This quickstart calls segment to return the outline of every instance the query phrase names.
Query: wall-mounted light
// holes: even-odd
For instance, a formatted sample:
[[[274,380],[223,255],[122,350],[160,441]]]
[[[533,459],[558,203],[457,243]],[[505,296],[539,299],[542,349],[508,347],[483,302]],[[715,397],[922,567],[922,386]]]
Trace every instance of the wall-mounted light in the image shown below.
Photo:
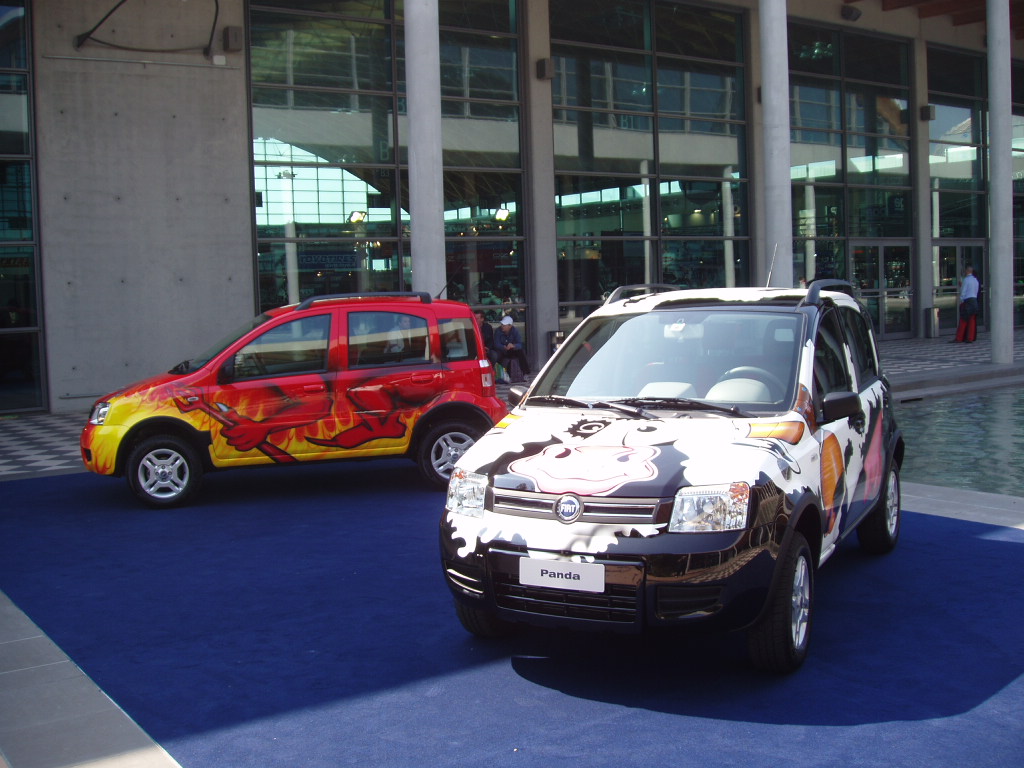
[[[362,223],[365,219],[367,215],[367,211],[352,211],[349,217],[349,223],[355,224]]]
[[[936,107],[932,104],[921,105],[919,111],[920,121],[934,121],[936,118]]]
[[[841,8],[840,14],[843,19],[847,21],[854,22],[858,20],[862,15],[862,11],[851,5],[843,5]]]
[[[541,80],[552,80],[555,76],[555,70],[553,58],[541,58],[536,61],[536,77]]]

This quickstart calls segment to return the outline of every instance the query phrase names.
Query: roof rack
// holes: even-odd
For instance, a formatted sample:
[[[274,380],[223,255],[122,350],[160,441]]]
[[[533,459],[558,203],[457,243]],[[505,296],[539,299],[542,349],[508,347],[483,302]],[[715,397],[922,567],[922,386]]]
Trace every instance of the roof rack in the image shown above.
[[[836,279],[821,279],[812,281],[809,285],[807,293],[798,305],[812,305],[816,306],[820,304],[820,293],[824,290],[832,290],[848,294],[852,297],[855,297],[854,290],[854,286],[848,281]]]
[[[627,298],[635,298],[632,296],[626,298],[625,293],[632,293],[642,295],[649,295],[664,292],[682,290],[679,286],[666,284],[651,283],[647,284],[635,284],[616,287],[604,302],[604,306]]]
[[[348,293],[317,295],[306,298],[296,307],[296,311],[308,309],[315,302],[338,299],[361,299],[394,298],[416,299],[425,304],[432,304],[432,296],[426,292],[417,291],[413,292],[391,292],[369,293]]]

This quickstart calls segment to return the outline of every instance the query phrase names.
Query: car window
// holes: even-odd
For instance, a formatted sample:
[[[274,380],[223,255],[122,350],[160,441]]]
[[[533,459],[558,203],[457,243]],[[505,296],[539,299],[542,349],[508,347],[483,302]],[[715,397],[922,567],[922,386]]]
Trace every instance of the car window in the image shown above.
[[[851,386],[843,348],[841,332],[837,324],[838,317],[835,312],[829,312],[823,318],[815,339],[813,379],[815,402],[819,404],[826,394],[839,391],[851,391]]]
[[[476,355],[476,335],[471,318],[456,318],[454,319],[443,319],[439,321],[442,351],[442,360],[446,362],[453,362],[474,359]]]
[[[848,333],[848,338],[854,364],[859,388],[877,378],[878,374],[874,347],[872,337],[865,318],[862,313],[847,306],[841,309]]]
[[[350,312],[348,335],[348,358],[350,367],[363,367],[399,363],[424,362],[430,359],[427,322],[425,318],[405,313],[382,311]]]
[[[234,379],[291,375],[303,373],[322,372],[327,369],[327,357],[330,335],[331,314],[324,314],[295,319],[270,329],[239,350],[234,357]]]

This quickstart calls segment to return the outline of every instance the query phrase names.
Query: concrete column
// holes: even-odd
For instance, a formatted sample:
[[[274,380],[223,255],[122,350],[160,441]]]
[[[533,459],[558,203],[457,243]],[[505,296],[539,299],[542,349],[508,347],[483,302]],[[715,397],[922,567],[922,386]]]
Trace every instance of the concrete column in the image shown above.
[[[409,202],[411,225],[412,288],[437,295],[446,284],[444,237],[441,99],[438,0],[405,0],[405,44],[408,122],[411,127],[409,138]]]
[[[555,208],[553,117],[551,80],[538,77],[537,62],[550,58],[549,8],[548,0],[531,0],[520,5],[524,13],[522,70],[524,137],[524,178],[526,253],[520,255],[526,260],[526,276],[528,309],[525,340],[528,354],[535,369],[549,357],[548,333],[559,329],[558,300],[558,256]]]
[[[764,154],[763,173],[765,237],[759,258],[770,276],[769,286],[793,287],[791,180],[787,16],[785,0],[763,0],[759,5],[758,21],[761,64],[761,83],[760,90],[763,120],[763,140]]]
[[[1005,0],[987,0],[987,30],[989,142],[989,218],[990,222],[989,267],[985,288],[988,292],[993,363],[1008,364],[1013,362],[1013,314],[1012,159],[1011,54],[1009,5]]]
[[[914,235],[912,280],[913,292],[912,310],[916,337],[934,337],[939,335],[938,324],[933,320],[934,289],[937,284],[937,258],[938,248],[933,239],[938,237],[938,232],[933,232],[933,210],[937,192],[932,194],[929,157],[930,137],[930,121],[921,119],[920,108],[928,104],[927,58],[927,46],[924,40],[917,39],[912,42],[912,90],[908,120],[911,139],[912,202]]]

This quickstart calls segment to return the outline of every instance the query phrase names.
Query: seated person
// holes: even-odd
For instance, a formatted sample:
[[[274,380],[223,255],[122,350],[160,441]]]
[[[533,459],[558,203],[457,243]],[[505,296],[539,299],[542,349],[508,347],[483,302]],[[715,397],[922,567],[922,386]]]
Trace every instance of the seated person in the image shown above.
[[[488,358],[492,364],[498,361],[499,354],[494,345],[494,329],[486,320],[483,311],[476,311],[475,315],[481,330],[484,347]]]
[[[494,348],[498,354],[497,362],[503,366],[509,373],[512,383],[522,382],[530,372],[523,347],[521,335],[514,325],[511,317],[507,315],[502,318],[500,327],[494,332]],[[517,363],[518,371],[512,366],[513,360]]]

